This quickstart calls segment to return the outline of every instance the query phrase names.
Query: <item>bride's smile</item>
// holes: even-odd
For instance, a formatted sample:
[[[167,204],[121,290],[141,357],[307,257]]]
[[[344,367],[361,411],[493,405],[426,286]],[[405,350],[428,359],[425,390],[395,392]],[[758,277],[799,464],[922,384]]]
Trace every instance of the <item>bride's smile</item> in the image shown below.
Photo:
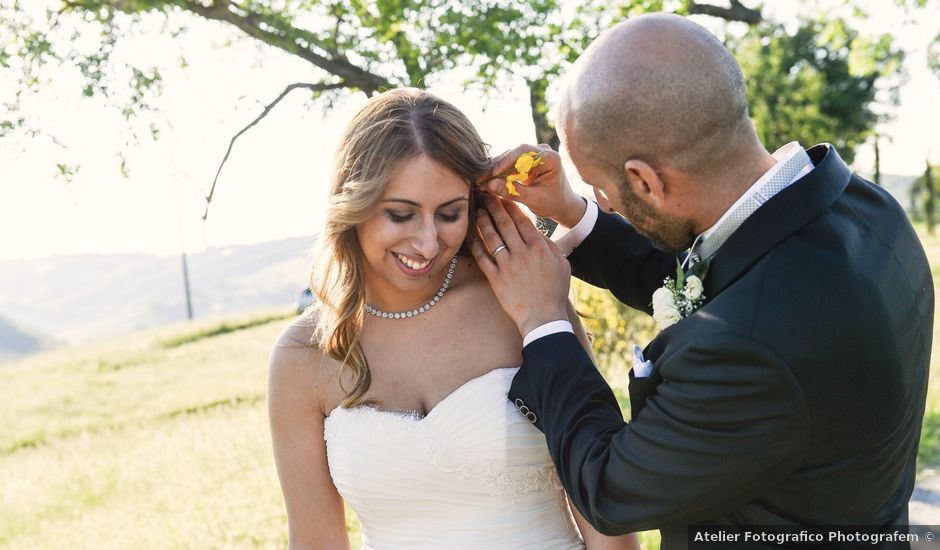
[[[402,265],[402,270],[407,274],[414,276],[420,276],[425,274],[430,271],[432,260],[415,260],[409,259],[405,254],[395,254],[396,257]]]

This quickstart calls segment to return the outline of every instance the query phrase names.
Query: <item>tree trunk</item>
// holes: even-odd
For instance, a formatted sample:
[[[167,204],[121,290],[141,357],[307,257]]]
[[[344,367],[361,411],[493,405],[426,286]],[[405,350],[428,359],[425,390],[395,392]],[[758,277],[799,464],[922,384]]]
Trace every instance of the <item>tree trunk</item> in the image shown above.
[[[537,81],[527,81],[527,85],[529,93],[531,113],[536,133],[536,139],[539,144],[547,144],[557,151],[560,144],[557,132],[552,123],[545,96],[547,87],[547,83],[544,79]]]
[[[546,144],[556,151],[560,148],[560,141],[557,133],[551,121],[545,97],[547,83],[545,80],[527,81],[529,91],[531,114],[535,128],[537,144]],[[549,218],[538,217],[536,221],[537,228],[544,234],[550,236],[557,226],[557,222]]]
[[[932,168],[928,160],[924,177],[926,194],[925,210],[928,232],[933,236],[936,223],[935,214],[936,216],[936,194],[935,185],[933,179]]]
[[[874,150],[875,156],[874,179],[874,183],[880,186],[882,185],[881,179],[880,160],[880,148],[879,144],[880,140],[880,136],[875,135]]]

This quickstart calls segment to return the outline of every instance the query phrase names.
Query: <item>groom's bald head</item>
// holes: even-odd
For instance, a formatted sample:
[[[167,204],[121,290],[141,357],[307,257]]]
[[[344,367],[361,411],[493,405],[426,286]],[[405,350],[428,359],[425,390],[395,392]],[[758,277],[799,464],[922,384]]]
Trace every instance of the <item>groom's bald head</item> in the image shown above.
[[[559,125],[565,145],[613,169],[621,169],[628,159],[639,159],[660,167],[666,166],[686,173],[703,172],[721,164],[725,155],[733,153],[743,143],[753,144],[757,140],[747,112],[744,80],[737,62],[722,44],[707,30],[679,15],[655,14],[633,18],[610,29],[593,42],[577,62],[560,107]]]

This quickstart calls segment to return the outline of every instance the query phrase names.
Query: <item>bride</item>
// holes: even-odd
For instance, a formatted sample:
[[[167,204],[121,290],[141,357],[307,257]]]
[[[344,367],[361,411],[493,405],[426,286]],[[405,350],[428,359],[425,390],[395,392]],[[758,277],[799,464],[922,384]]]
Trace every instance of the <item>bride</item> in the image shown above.
[[[288,514],[290,548],[349,548],[343,501],[355,511],[361,523],[365,549],[505,549],[638,548],[635,536],[607,537],[599,534],[571,508],[558,481],[542,435],[506,397],[510,383],[521,361],[521,335],[498,303],[467,250],[477,204],[471,184],[491,167],[486,147],[464,115],[448,103],[417,89],[392,90],[373,98],[348,126],[338,149],[326,225],[312,279],[318,303],[285,330],[275,344],[270,360],[269,409],[275,459]]]

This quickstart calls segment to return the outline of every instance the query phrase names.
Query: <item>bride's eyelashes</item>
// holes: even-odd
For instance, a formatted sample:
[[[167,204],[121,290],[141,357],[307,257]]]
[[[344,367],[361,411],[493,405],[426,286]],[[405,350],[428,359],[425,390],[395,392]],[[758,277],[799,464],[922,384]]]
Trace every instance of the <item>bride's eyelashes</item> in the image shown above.
[[[386,211],[387,214],[392,222],[397,223],[404,223],[408,221],[413,218],[414,214],[398,214],[394,212],[390,211]]]
[[[385,210],[390,220],[394,223],[406,223],[414,218],[414,213],[397,213],[390,210]],[[462,211],[459,211],[451,213],[438,213],[437,216],[442,221],[449,223],[457,222],[461,218]]]
[[[446,222],[451,223],[455,222],[459,220],[462,212],[458,212],[454,213],[439,213],[438,216],[442,221]]]

